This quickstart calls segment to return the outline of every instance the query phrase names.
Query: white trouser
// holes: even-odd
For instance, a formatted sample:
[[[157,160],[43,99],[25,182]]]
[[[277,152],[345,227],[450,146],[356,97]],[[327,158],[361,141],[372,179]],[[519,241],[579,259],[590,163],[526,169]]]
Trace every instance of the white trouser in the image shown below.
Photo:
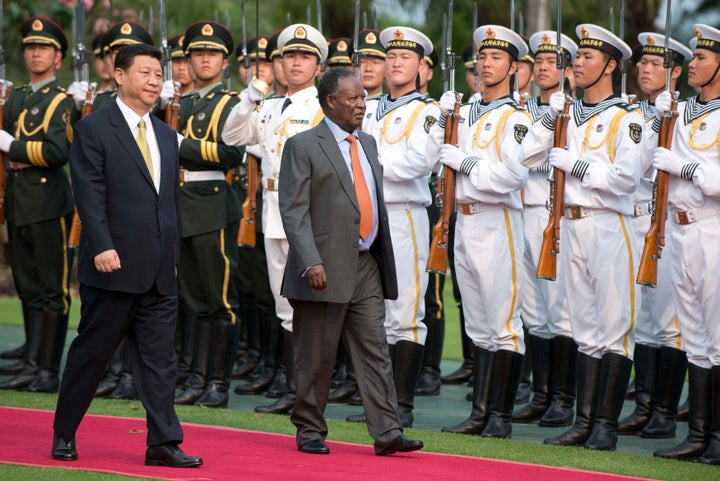
[[[663,252],[657,266],[657,283],[655,288],[640,285],[641,295],[641,307],[635,328],[635,337],[636,343],[656,348],[667,347],[678,349],[684,349],[681,339],[679,325],[673,302],[672,285],[670,278],[670,269],[667,252]],[[650,214],[633,218],[637,242],[636,249],[639,254],[644,250],[645,234],[649,229],[651,218]]]
[[[287,331],[292,332],[292,323],[293,311],[287,299],[280,295],[283,277],[288,254],[289,245],[287,239],[280,239],[264,237],[265,242],[266,256],[268,268],[269,282],[275,302],[275,309],[277,317],[282,321],[282,327]]]
[[[555,281],[538,278],[536,273],[542,242],[543,231],[547,224],[549,215],[545,206],[527,206],[522,213],[523,217],[525,244],[523,263],[525,279],[524,293],[522,301],[522,321],[529,334],[546,339],[561,336],[571,337],[571,330],[567,306],[565,300],[565,289],[563,276],[558,273]]]
[[[600,358],[607,353],[614,353],[632,359],[634,348],[634,325],[640,309],[640,290],[635,280],[639,255],[635,248],[634,229],[631,219],[610,211],[595,210],[590,216],[574,220],[563,218],[564,226],[560,249],[560,265],[568,290],[567,298],[573,337],[577,344],[579,352],[595,358]]]
[[[475,345],[489,351],[507,350],[524,354],[525,346],[520,316],[524,282],[522,263],[524,247],[523,226],[521,213],[507,209],[494,209],[487,212],[465,215],[458,212],[455,235],[455,269],[461,293],[466,332]]]
[[[666,226],[667,246],[663,254],[663,258],[667,255],[670,266],[675,306],[680,324],[682,337],[689,362],[706,369],[720,365],[720,271],[720,216],[706,218],[688,225],[676,225],[669,219]]]
[[[427,333],[427,328],[424,323],[425,309],[424,298],[428,282],[428,275],[425,269],[429,252],[429,221],[426,208],[422,206],[416,207],[388,204],[389,223],[396,267],[398,294],[397,300],[385,300],[386,311],[385,326],[388,344],[395,344],[402,339],[424,345]]]

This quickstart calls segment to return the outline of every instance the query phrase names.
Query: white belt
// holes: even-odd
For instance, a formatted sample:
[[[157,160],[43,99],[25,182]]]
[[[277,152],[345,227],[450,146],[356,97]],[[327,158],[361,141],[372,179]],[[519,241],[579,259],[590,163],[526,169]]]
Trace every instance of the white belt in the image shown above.
[[[564,217],[569,220],[576,220],[581,219],[595,215],[607,214],[614,213],[614,211],[608,209],[600,208],[588,208],[574,205],[574,206],[567,206],[564,212]]]
[[[216,181],[221,180],[225,180],[225,174],[221,171],[189,171],[184,169],[180,169],[180,182]]]
[[[400,202],[394,203],[386,204],[386,208],[388,212],[393,212],[400,211],[411,210],[419,208],[424,208],[423,204],[409,203],[405,203]]]
[[[651,203],[649,202],[645,202],[643,203],[635,203],[634,206],[634,215],[635,217],[639,217],[643,216],[650,215],[651,211]]]
[[[277,191],[278,189],[278,183],[277,179],[269,178],[262,178],[262,184],[263,188],[269,191]]]
[[[676,211],[671,212],[670,219],[675,223],[681,225],[686,225],[694,223],[705,218],[711,217],[720,216],[720,212],[715,209],[688,209],[690,210]]]

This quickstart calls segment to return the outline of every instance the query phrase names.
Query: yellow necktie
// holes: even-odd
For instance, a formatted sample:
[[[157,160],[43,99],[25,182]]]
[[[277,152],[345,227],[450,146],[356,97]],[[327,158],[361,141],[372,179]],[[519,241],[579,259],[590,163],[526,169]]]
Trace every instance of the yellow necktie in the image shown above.
[[[138,133],[136,141],[147,166],[150,176],[154,181],[154,172],[152,160],[149,147],[147,140],[146,127],[145,121],[142,118],[138,123]]]
[[[353,172],[355,189],[360,211],[360,237],[365,240],[372,232],[374,224],[374,217],[371,197],[369,191],[361,165],[359,157],[359,153],[357,145],[357,140],[354,135],[350,135],[346,139],[350,144],[351,167]]]

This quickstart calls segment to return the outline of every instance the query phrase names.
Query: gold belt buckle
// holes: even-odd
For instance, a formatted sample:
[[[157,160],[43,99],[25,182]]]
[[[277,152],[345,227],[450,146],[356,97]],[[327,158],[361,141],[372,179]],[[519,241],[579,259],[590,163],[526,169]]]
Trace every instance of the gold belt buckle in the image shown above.
[[[461,210],[464,215],[470,215],[471,213],[470,208],[470,204],[461,204]]]
[[[184,185],[185,181],[185,172],[187,172],[187,170],[185,169],[179,169],[179,180],[180,186]]]
[[[271,178],[269,179],[267,179],[267,190],[271,191],[275,191],[276,190],[275,179]]]
[[[695,220],[694,218],[689,211],[677,211],[676,214],[678,224],[682,225],[686,225],[691,224]]]
[[[571,215],[570,216],[572,220],[579,219],[582,217],[582,210],[581,206],[573,205],[574,206],[569,206],[570,213]]]

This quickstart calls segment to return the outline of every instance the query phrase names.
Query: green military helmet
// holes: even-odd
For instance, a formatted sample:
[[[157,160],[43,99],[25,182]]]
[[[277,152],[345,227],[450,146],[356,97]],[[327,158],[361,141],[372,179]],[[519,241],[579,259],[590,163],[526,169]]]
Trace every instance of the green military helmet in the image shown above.
[[[358,35],[358,46],[357,53],[363,56],[377,57],[384,59],[386,58],[386,53],[385,48],[380,44],[379,37],[380,31],[375,29],[366,29],[360,31]]]
[[[328,46],[328,56],[326,62],[328,67],[348,67],[352,65],[352,39],[342,37],[344,38],[339,38],[331,39]]]
[[[180,34],[170,37],[167,41],[170,52],[171,59],[185,58],[184,47],[183,49],[184,38],[185,38],[184,34]]]
[[[141,24],[129,21],[123,21],[112,26],[105,35],[105,42],[104,53],[107,54],[113,47],[131,44],[144,44],[154,46],[154,41],[152,36],[148,30]]]
[[[269,40],[268,36],[262,35],[258,37],[252,37],[247,40],[247,54],[251,61],[258,60],[269,60],[267,56],[268,55],[267,50]],[[244,56],[242,50],[242,43],[239,43],[236,49],[236,59],[241,64],[244,60]]]
[[[65,56],[68,46],[67,39],[61,27],[51,20],[44,17],[31,17],[23,22],[20,29],[23,45],[36,44],[50,45],[62,52],[62,56]]]
[[[217,50],[221,51],[227,56],[233,51],[234,43],[232,35],[224,25],[213,21],[205,20],[194,23],[187,28],[183,45],[185,56],[189,54],[190,50],[195,49]]]

